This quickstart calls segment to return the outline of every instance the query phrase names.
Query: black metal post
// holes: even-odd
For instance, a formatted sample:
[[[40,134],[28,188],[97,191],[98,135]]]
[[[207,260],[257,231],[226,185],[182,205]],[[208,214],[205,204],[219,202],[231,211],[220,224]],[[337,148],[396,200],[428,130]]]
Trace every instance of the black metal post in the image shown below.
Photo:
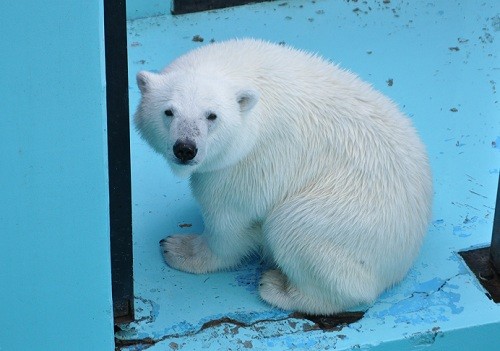
[[[486,290],[486,296],[495,302],[500,304],[500,176],[499,178],[499,187],[497,188],[495,212],[493,224],[492,239],[490,247],[487,247],[458,252],[478,279],[480,283]]]
[[[496,271],[497,275],[500,275],[500,175],[499,177],[499,185],[498,185],[496,201],[495,212],[493,225],[492,238],[490,249],[490,259],[494,270]]]
[[[130,147],[129,124],[127,37],[126,22],[126,0],[104,0],[104,29],[105,39],[107,114],[108,136],[109,191],[112,279],[114,313],[115,323],[131,321],[134,317],[132,230],[131,189]]]

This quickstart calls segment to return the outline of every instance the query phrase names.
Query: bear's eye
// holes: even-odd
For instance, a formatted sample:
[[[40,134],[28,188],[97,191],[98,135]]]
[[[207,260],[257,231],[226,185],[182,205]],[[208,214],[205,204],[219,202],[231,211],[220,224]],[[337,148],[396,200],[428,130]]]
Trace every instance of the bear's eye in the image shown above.
[[[207,119],[212,121],[216,119],[217,117],[218,116],[214,113],[210,113],[207,117]]]
[[[172,117],[173,115],[173,111],[169,109],[168,109],[164,111],[165,115],[168,117]]]

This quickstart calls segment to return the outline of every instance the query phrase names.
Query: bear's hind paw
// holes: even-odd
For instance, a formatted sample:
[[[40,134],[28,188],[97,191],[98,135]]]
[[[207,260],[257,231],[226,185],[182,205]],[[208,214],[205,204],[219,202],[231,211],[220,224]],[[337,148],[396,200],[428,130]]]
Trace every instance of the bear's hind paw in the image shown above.
[[[280,270],[269,270],[264,272],[259,283],[259,293],[262,299],[270,304],[285,310],[293,309],[293,296],[298,291],[290,286],[287,278]]]
[[[273,306],[286,310],[293,310],[299,312],[316,315],[327,315],[339,312],[341,309],[334,305],[319,293],[313,296],[305,294],[291,283],[285,274],[278,270],[270,270],[263,273],[262,277],[259,284],[259,292],[262,299]]]

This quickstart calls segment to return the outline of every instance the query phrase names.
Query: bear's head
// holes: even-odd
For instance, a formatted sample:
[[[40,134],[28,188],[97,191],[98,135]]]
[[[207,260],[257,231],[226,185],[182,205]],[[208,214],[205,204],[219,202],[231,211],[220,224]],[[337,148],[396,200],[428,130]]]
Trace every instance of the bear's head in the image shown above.
[[[135,124],[142,137],[158,152],[165,157],[175,174],[182,177],[188,176],[195,172],[207,172],[222,169],[239,161],[251,150],[257,138],[257,123],[251,123],[253,113],[260,96],[255,89],[242,86],[225,78],[191,72],[164,72],[159,74],[143,71],[137,74],[137,82],[141,92],[141,101],[134,118]]]

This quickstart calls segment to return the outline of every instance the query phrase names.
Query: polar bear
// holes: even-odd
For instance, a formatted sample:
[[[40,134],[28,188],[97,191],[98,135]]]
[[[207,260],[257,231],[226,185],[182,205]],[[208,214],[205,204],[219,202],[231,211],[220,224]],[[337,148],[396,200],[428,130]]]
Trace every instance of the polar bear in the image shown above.
[[[243,39],[210,44],[194,50],[175,60],[160,73],[139,72],[137,78],[141,100],[134,118],[139,133],[155,150],[166,158],[174,173],[182,177],[189,177],[193,195],[200,204],[204,222],[202,235],[173,235],[160,242],[168,265],[179,270],[198,274],[234,268],[250,255],[259,252],[272,263],[271,269],[263,273],[259,283],[261,299],[278,308],[312,314],[330,315],[363,304],[372,303],[381,292],[399,282],[406,274],[418,254],[431,217],[432,185],[430,168],[425,148],[409,119],[400,112],[394,103],[353,74],[314,55],[288,47],[254,39]]]

